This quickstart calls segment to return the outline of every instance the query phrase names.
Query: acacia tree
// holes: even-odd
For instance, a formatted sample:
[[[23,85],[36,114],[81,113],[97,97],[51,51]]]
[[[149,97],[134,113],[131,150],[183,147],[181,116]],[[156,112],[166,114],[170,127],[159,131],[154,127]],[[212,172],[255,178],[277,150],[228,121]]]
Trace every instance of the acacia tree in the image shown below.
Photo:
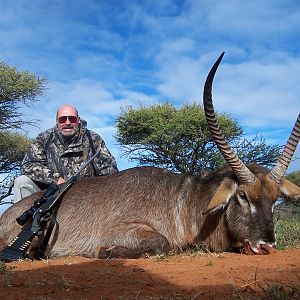
[[[38,101],[38,96],[42,95],[45,88],[46,79],[40,77],[35,74],[28,71],[18,71],[15,67],[11,67],[3,62],[0,62],[0,173],[1,177],[0,184],[0,204],[4,203],[3,199],[11,194],[11,188],[14,177],[18,174],[20,167],[20,163],[24,155],[30,141],[24,133],[20,133],[24,125],[36,125],[36,120],[25,120],[20,110],[23,105],[31,107],[34,102]]]
[[[124,156],[128,157],[132,161],[137,161],[139,165],[151,165],[166,168],[172,171],[183,173],[198,174],[204,171],[218,169],[226,164],[223,158],[209,133],[206,123],[205,115],[202,106],[194,104],[187,104],[177,109],[174,105],[167,103],[145,107],[134,108],[130,107],[125,108],[117,118],[116,123],[117,130],[116,139],[123,147],[122,151]],[[227,114],[218,114],[218,119],[222,130],[226,139],[244,162],[257,162],[265,166],[273,166],[279,156],[281,148],[280,146],[268,146],[260,135],[250,141],[243,138],[243,131],[240,125]]]

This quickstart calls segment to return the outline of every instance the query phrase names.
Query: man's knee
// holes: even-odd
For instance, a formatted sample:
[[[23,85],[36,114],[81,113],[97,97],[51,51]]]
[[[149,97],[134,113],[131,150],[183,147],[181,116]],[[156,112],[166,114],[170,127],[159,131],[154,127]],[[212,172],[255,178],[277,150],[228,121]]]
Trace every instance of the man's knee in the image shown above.
[[[32,185],[32,183],[34,183],[28,176],[24,175],[21,175],[17,177],[14,181],[14,187],[15,187],[19,188],[24,186],[25,185]]]
[[[14,189],[15,203],[23,198],[28,196],[40,190],[38,186],[36,185],[34,181],[29,178],[29,177],[25,175],[20,175],[22,176],[17,177],[14,182]]]

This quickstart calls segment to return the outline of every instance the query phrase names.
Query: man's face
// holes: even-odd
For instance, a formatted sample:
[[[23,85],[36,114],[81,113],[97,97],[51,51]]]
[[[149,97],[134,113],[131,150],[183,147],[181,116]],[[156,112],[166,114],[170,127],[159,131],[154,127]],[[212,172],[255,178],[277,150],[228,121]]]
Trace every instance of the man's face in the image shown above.
[[[68,139],[74,136],[78,128],[80,121],[80,119],[75,109],[69,106],[64,106],[58,110],[56,122],[57,122],[57,127],[61,134],[65,139]]]

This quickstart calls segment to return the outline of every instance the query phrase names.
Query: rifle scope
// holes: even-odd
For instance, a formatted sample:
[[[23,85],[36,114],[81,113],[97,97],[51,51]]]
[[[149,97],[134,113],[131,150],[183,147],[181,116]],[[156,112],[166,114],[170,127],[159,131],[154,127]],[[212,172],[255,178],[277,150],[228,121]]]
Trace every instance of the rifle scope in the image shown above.
[[[30,208],[24,212],[17,218],[16,219],[17,223],[22,226],[27,222],[42,205],[43,204],[47,201],[47,197],[48,198],[54,194],[55,192],[59,190],[59,188],[57,184],[53,183],[47,189],[42,197],[36,200]]]

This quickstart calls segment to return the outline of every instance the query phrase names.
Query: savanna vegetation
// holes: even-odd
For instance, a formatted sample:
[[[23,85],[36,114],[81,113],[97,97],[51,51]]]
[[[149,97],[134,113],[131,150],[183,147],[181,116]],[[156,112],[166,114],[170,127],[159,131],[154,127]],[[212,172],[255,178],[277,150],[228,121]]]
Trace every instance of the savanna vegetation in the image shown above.
[[[26,125],[36,126],[36,121],[26,119],[21,112],[24,105],[30,107],[37,101],[39,96],[43,95],[45,88],[46,80],[31,72],[27,71],[20,71],[15,68],[8,65],[0,61],[0,173],[1,177],[0,182],[0,204],[6,203],[4,199],[12,194],[12,183],[16,175],[19,173],[21,161],[31,140],[26,136],[26,132],[22,128]]]

